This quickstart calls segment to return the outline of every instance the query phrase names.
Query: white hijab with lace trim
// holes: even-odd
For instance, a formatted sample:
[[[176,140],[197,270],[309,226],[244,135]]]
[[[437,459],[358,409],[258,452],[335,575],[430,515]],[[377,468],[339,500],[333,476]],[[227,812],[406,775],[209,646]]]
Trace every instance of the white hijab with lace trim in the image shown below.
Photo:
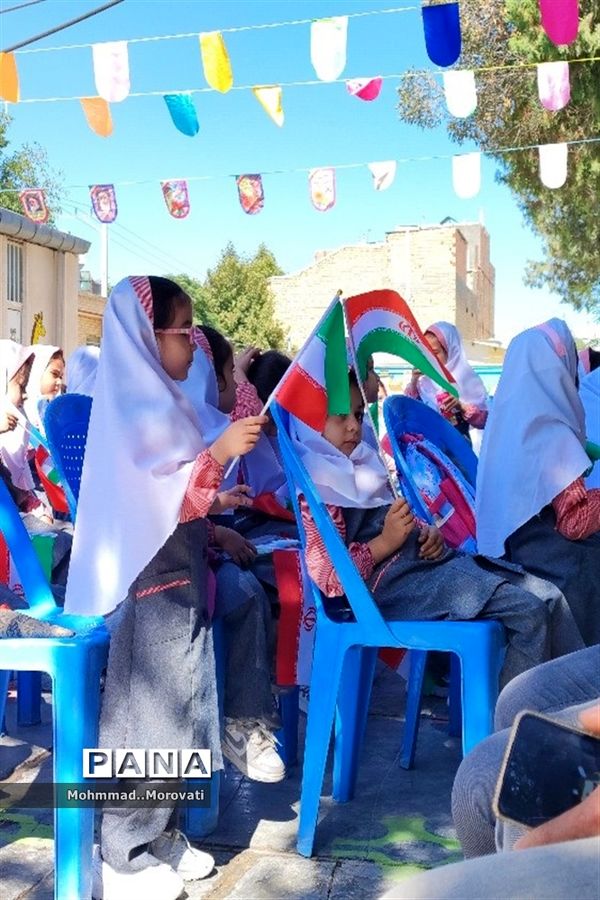
[[[4,464],[10,472],[12,481],[15,486],[25,490],[34,490],[34,485],[27,458],[27,450],[29,442],[29,436],[23,427],[19,423],[14,430],[8,432],[0,433],[0,456]],[[0,340],[0,407],[4,408],[9,382],[24,364],[34,354],[31,349],[10,340]]]
[[[506,539],[547,505],[586,470],[590,463],[584,449],[585,437],[584,410],[576,387],[577,357],[575,343],[565,322],[556,318],[521,333],[511,341],[506,354],[502,373],[485,429],[477,476],[476,493],[477,543],[480,554],[496,557],[504,555]]]
[[[65,605],[66,612],[101,616],[113,610],[126,596],[133,581],[158,552],[178,525],[181,507],[196,458],[205,446],[196,414],[177,383],[163,369],[153,328],[153,310],[150,283],[146,277],[132,277],[122,280],[111,293],[104,315],[102,351],[99,361],[82,476]]]

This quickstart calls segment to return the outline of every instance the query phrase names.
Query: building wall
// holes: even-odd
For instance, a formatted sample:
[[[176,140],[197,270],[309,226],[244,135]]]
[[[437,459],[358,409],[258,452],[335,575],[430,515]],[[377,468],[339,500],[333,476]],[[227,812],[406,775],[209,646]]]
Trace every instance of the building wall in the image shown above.
[[[81,291],[78,296],[77,345],[93,344],[99,347],[102,331],[102,319],[105,303],[105,299],[94,294]]]

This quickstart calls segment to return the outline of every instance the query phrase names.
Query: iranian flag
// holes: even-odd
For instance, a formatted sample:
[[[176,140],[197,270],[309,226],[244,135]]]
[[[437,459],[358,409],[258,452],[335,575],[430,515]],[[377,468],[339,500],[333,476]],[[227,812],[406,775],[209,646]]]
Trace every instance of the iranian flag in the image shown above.
[[[289,412],[317,431],[322,432],[327,415],[348,414],[350,407],[350,398],[343,310],[337,296],[320,323],[299,352],[273,398]]]
[[[432,351],[406,301],[394,290],[382,289],[350,297],[344,301],[350,335],[363,382],[366,377],[368,359],[375,352],[385,352],[396,355],[410,363],[452,395],[458,398],[458,393],[453,377]]]

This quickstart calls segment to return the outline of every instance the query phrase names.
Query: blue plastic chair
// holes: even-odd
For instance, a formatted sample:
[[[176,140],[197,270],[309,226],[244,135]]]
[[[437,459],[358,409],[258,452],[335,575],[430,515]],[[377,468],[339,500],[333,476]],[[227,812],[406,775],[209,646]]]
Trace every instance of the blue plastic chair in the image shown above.
[[[82,783],[82,752],[84,748],[97,746],[100,694],[100,676],[107,663],[109,638],[101,619],[66,615],[56,605],[24,525],[4,483],[0,479],[0,528],[19,571],[29,608],[27,614],[37,619],[61,625],[76,632],[73,637],[55,638],[16,638],[0,639],[0,721],[4,712],[9,671],[48,672],[53,679],[53,777],[55,783]],[[91,896],[94,809],[73,807],[54,809],[54,838],[55,882],[54,895],[57,900],[85,900]]]
[[[70,510],[72,521],[75,522],[77,502],[79,495],[80,484],[92,403],[92,398],[83,394],[69,393],[58,397],[49,404],[46,411],[44,422],[49,449],[60,478]]]
[[[381,647],[404,648],[421,651],[440,650],[455,653],[460,660],[461,674],[463,753],[467,752],[493,731],[493,717],[504,650],[504,632],[501,624],[493,621],[468,622],[446,621],[385,621],[295,451],[289,435],[289,414],[274,403],[271,410],[278,432],[279,442],[294,504],[300,534],[304,546],[305,536],[297,501],[296,488],[304,495],[343,586],[351,611],[326,601],[312,581],[317,617],[306,736],[297,847],[302,856],[312,855],[321,791],[331,734],[335,719],[333,798],[339,801],[351,800],[355,787],[359,758],[367,717],[377,652]]]

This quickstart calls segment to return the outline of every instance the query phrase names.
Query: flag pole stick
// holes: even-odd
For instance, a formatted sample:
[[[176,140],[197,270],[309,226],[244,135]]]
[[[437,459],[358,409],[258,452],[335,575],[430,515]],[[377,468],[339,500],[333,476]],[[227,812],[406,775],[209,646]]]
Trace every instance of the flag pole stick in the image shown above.
[[[47,442],[38,429],[34,427],[18,408],[7,399],[5,401],[5,408],[15,416],[19,425],[47,451],[49,452],[49,447]]]

